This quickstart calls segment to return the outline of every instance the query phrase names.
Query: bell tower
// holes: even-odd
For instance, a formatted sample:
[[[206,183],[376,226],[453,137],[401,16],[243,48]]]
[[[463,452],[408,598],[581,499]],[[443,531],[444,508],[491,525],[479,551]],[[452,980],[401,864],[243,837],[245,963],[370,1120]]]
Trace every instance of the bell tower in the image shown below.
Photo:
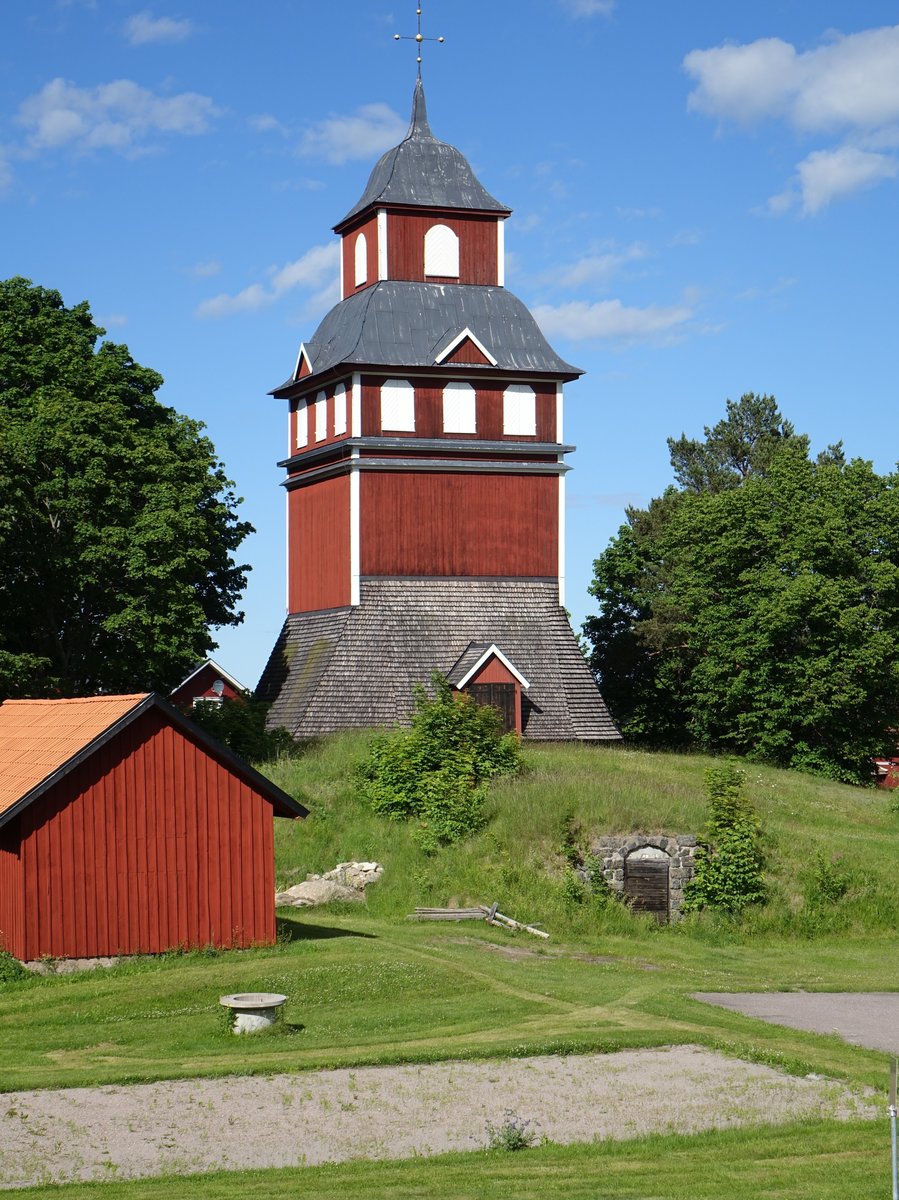
[[[273,704],[270,719],[301,738],[345,728],[390,724],[409,716],[412,686],[439,670],[454,686],[502,707],[508,725],[529,738],[608,740],[619,738],[568,624],[564,609],[564,480],[571,449],[563,440],[563,387],[583,373],[554,353],[525,305],[504,287],[504,224],[511,211],[485,190],[458,149],[433,137],[419,77],[407,136],[376,163],[362,197],[339,222],[341,299],[299,351],[292,375],[271,394],[287,402],[290,452],[283,462],[288,509],[288,617],[256,693]]]

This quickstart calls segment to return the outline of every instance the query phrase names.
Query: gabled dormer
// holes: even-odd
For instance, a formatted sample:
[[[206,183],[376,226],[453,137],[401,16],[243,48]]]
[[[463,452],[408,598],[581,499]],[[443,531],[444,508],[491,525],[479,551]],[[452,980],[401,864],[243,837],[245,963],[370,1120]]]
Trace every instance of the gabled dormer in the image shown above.
[[[334,228],[341,237],[341,281],[343,298],[383,280],[504,286],[504,251],[503,224],[511,211],[486,191],[459,150],[435,138],[429,125],[423,88],[420,79],[415,87],[411,124],[404,140],[380,158],[359,201]]]

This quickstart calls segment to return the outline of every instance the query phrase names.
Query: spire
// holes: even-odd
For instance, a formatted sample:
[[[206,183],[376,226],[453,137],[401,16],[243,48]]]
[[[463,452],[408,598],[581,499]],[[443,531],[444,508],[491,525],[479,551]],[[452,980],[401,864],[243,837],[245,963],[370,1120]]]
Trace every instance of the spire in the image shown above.
[[[487,192],[477,179],[470,165],[458,149],[437,139],[430,128],[422,80],[418,79],[415,85],[410,126],[401,143],[385,153],[374,167],[362,197],[335,228],[339,232],[344,223],[374,205],[396,204],[406,206],[461,209],[508,214],[510,210]]]
[[[414,89],[410,127],[405,140],[416,137],[422,137],[433,138],[428,119],[425,95],[422,81],[419,76]]]

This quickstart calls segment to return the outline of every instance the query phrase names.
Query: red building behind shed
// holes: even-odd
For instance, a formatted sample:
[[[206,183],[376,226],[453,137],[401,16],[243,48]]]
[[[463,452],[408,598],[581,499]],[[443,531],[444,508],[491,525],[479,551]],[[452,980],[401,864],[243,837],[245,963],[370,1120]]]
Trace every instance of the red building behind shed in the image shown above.
[[[242,947],[275,941],[273,816],[303,817],[307,810],[154,694],[62,700],[7,701],[0,706],[0,946],[24,961],[47,955],[70,958],[161,951],[174,947]]]

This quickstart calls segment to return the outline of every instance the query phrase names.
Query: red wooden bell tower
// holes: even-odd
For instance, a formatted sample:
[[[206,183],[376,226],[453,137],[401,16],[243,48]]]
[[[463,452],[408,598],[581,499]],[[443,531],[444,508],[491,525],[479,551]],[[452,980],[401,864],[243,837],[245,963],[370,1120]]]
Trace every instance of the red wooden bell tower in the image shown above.
[[[582,373],[553,352],[525,305],[504,288],[503,230],[510,211],[483,188],[460,151],[432,136],[419,79],[408,136],[377,163],[362,198],[334,228],[341,239],[341,299],[299,351],[294,373],[272,394],[289,402],[290,453],[283,463],[288,500],[288,618],[256,693],[273,704],[271,719],[301,736],[404,719],[411,705],[411,685],[438,671],[476,690],[479,678],[453,672],[476,648],[492,647],[499,654],[481,665],[482,687],[507,668],[518,697],[515,724],[527,737],[609,739],[618,737],[564,616],[564,482],[563,387]]]

